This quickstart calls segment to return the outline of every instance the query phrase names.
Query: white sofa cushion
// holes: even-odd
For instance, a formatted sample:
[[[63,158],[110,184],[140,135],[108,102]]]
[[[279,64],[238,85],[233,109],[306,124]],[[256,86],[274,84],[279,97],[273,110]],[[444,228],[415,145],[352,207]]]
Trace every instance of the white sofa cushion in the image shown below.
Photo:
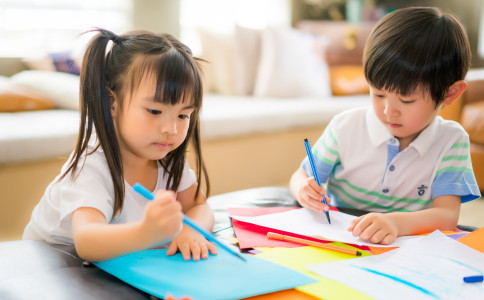
[[[202,139],[214,139],[245,135],[278,131],[307,126],[319,126],[324,127],[331,119],[336,114],[351,108],[371,105],[370,95],[338,96],[330,96],[322,98],[309,97],[293,99],[287,99],[264,97],[242,96],[225,96],[213,94],[206,94],[204,100],[201,115],[201,125]]]
[[[67,156],[74,148],[77,137],[79,126],[80,115],[78,111],[68,110],[48,110],[44,111],[23,112],[15,113],[0,113],[0,155],[0,164],[12,163]]]

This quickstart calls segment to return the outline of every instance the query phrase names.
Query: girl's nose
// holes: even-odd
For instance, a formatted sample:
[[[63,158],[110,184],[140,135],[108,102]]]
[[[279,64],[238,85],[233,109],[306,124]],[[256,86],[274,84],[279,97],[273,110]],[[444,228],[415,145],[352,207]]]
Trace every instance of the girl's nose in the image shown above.
[[[172,135],[177,133],[177,131],[176,120],[173,120],[173,118],[166,118],[166,119],[162,121],[161,128],[162,133]]]

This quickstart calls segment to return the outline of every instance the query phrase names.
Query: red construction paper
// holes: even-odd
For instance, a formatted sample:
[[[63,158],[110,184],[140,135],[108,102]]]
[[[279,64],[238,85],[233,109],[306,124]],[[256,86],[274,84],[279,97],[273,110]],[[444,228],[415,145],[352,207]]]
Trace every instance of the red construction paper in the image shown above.
[[[324,240],[308,236],[302,235],[253,224],[232,219],[233,228],[239,244],[240,249],[244,249],[258,247],[300,247],[305,245],[284,241],[268,239],[267,236],[267,232],[272,232],[324,243],[330,243],[335,241]],[[256,216],[283,212],[294,209],[300,209],[297,207],[257,207],[249,208],[245,207],[243,208],[228,208],[228,211],[231,216]],[[367,246],[350,245],[362,250],[370,250]],[[337,211],[335,207],[330,207],[330,210]]]

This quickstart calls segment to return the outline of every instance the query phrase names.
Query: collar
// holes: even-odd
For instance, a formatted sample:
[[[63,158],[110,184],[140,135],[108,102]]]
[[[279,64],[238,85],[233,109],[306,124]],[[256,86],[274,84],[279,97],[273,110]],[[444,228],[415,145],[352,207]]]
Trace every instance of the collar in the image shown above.
[[[418,153],[421,158],[425,156],[429,150],[432,145],[434,144],[434,140],[438,138],[438,131],[441,118],[440,116],[437,116],[417,137],[414,141],[410,143],[409,147],[413,147]]]
[[[384,143],[389,141],[390,139],[394,137],[386,128],[381,122],[376,115],[372,107],[370,107],[366,113],[366,119],[369,137],[375,147],[379,146]]]
[[[368,132],[370,139],[375,146],[379,146],[384,143],[388,142],[393,136],[377,117],[372,107],[370,107],[366,113],[366,121],[368,125]],[[437,116],[417,137],[408,147],[412,147],[416,150],[420,157],[422,157],[426,155],[433,143],[433,141],[437,136],[439,126],[441,117]]]

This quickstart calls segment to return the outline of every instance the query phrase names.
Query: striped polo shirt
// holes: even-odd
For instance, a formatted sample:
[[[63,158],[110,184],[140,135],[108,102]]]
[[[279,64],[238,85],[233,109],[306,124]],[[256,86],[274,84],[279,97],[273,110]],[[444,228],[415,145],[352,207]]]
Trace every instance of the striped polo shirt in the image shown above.
[[[334,117],[321,136],[313,145],[313,154],[318,175],[322,183],[327,183],[327,190],[333,206],[346,207],[378,212],[403,211],[414,211],[430,208],[434,198],[444,195],[454,195],[461,196],[461,203],[473,200],[481,196],[472,168],[470,156],[468,135],[458,122],[445,120],[438,116],[418,136],[407,148],[399,152],[399,142],[378,119],[372,108],[364,107],[343,112]],[[307,156],[300,165],[309,176],[313,175]]]

